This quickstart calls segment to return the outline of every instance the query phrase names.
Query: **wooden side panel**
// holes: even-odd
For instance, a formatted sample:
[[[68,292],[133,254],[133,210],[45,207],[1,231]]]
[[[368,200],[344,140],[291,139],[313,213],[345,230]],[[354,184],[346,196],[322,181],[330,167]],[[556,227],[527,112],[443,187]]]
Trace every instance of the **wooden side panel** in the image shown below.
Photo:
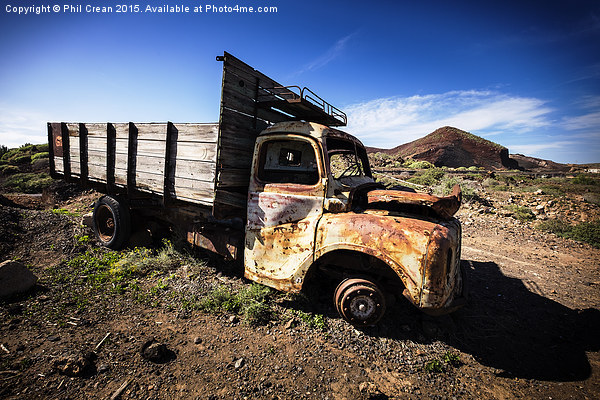
[[[81,172],[80,161],[80,155],[79,132],[79,124],[71,123],[66,124],[68,130],[69,146],[69,159],[70,163],[71,173],[74,177],[79,177]]]
[[[214,200],[217,154],[217,146],[219,130],[217,124],[174,124],[171,139],[170,153],[171,167],[169,181],[173,182],[167,189],[172,197],[177,199],[198,202],[212,207]]]
[[[127,166],[128,144],[128,124],[124,123],[116,123],[118,124],[113,124],[115,128],[115,184],[120,185],[127,185]]]

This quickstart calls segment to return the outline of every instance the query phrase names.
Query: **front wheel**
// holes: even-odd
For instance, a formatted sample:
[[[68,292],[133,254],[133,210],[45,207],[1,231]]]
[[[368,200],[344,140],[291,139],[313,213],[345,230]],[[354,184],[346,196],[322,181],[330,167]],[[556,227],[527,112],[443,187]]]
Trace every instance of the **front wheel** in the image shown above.
[[[103,245],[115,250],[120,249],[129,238],[131,230],[131,226],[129,210],[123,203],[110,196],[103,196],[95,204],[93,215],[93,227],[95,235]]]
[[[336,309],[341,317],[348,322],[356,326],[371,326],[377,324],[384,314],[386,309],[386,303],[384,293],[377,284],[369,280],[360,278],[353,278],[342,281],[338,286],[335,292],[334,298],[334,302]]]

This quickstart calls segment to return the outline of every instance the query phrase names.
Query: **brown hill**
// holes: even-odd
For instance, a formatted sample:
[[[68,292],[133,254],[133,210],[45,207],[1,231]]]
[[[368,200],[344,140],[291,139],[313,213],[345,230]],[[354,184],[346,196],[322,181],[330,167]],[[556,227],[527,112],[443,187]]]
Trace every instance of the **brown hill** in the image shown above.
[[[429,161],[436,166],[459,167],[468,167],[472,166],[483,167],[487,169],[519,169],[518,163],[509,157],[508,149],[498,144],[453,127],[446,126],[438,129],[424,137],[408,143],[400,145],[392,149],[367,148],[368,152],[381,152],[392,155],[419,160]]]
[[[572,165],[557,163],[552,161],[523,155],[524,154],[511,154],[509,157],[517,162],[519,166],[529,171],[561,171],[566,172],[572,169]]]

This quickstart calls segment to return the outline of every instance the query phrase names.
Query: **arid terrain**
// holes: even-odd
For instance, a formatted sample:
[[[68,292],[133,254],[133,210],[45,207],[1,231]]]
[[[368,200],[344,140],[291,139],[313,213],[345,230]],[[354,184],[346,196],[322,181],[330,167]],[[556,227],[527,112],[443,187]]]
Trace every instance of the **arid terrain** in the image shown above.
[[[40,280],[30,292],[0,302],[0,399],[410,399],[595,399],[600,397],[600,249],[589,244],[556,235],[538,225],[555,219],[575,224],[599,220],[598,178],[580,179],[579,186],[566,179],[524,182],[521,178],[498,180],[479,176],[463,183],[469,195],[457,215],[463,226],[462,261],[468,271],[470,298],[467,306],[444,317],[427,317],[399,298],[377,327],[357,330],[336,315],[328,290],[296,297],[271,291],[245,280],[241,267],[205,253],[189,251],[174,235],[167,235],[168,241],[155,240],[152,248],[131,247],[120,252],[100,248],[81,218],[100,194],[57,183],[47,188],[44,196],[19,194],[6,188],[0,200],[0,261],[15,259],[27,265]],[[245,308],[239,301],[261,305],[255,309]]]

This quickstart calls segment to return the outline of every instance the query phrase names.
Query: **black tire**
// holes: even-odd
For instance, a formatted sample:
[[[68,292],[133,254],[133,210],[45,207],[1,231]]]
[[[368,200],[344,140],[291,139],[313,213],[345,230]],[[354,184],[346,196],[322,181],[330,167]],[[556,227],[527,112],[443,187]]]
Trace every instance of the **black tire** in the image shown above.
[[[102,245],[115,250],[122,248],[125,242],[129,239],[131,231],[131,223],[129,209],[121,202],[110,196],[102,196],[95,204],[93,215],[93,229],[96,236]]]
[[[371,326],[376,325],[385,313],[386,307],[386,297],[382,289],[375,283],[369,280],[361,278],[353,278],[342,281],[338,286],[335,292],[334,298],[334,302],[336,309],[341,317],[348,322],[358,327]]]

